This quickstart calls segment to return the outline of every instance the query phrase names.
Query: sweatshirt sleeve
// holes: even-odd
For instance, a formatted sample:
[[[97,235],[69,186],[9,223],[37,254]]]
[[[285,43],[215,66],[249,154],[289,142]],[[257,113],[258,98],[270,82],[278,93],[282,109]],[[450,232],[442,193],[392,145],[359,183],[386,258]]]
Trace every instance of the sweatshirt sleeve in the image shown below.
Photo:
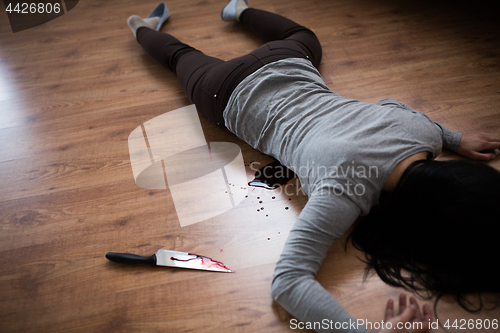
[[[436,122],[433,123],[440,129],[443,142],[443,147],[452,151],[456,151],[460,143],[462,137],[462,133],[449,130],[442,125]],[[430,119],[427,115],[419,111],[415,110],[406,104],[396,100],[390,99],[385,99],[378,102],[377,104],[383,106],[393,106],[405,109],[413,112],[417,112],[423,114]]]
[[[276,267],[271,290],[272,297],[286,310],[302,323],[313,325],[315,332],[369,332],[346,312],[338,302],[314,279],[332,243],[344,233],[355,221],[360,213],[360,209],[347,197],[333,195],[312,195],[300,215],[291,231]]]
[[[456,152],[460,143],[462,137],[462,133],[449,130],[440,124],[436,122],[434,122],[441,130],[443,141],[443,147],[455,152]]]

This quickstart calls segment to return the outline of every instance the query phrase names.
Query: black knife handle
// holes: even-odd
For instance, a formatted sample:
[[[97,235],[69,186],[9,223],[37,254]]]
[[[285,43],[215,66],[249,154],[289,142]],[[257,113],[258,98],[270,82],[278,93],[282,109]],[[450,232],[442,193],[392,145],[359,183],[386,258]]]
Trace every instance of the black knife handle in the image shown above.
[[[111,261],[119,263],[128,264],[146,264],[155,266],[156,264],[156,256],[154,253],[152,256],[146,257],[141,256],[133,254],[108,252],[106,255],[106,258]]]

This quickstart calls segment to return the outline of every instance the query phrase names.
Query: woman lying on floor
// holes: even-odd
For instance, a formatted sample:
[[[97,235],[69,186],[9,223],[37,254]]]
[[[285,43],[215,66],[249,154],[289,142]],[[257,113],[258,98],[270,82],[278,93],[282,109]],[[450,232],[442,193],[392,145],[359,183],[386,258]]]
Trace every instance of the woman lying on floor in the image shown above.
[[[277,159],[285,166],[296,172],[309,199],[290,233],[276,268],[272,286],[272,297],[300,321],[313,323],[325,320],[342,323],[355,321],[314,278],[331,245],[362,215],[367,215],[378,202],[382,191],[393,193],[387,204],[364,218],[349,237],[355,246],[365,252],[369,269],[373,268],[386,283],[413,291],[428,290],[433,296],[454,295],[463,306],[464,294],[500,291],[498,279],[491,271],[500,249],[495,245],[500,231],[497,214],[494,209],[500,200],[500,173],[491,167],[472,161],[434,161],[444,147],[471,159],[491,160],[500,146],[500,138],[482,134],[461,135],[433,122],[424,114],[398,101],[387,99],[375,104],[369,104],[337,95],[328,88],[317,70],[322,56],[321,45],[312,31],[279,15],[248,7],[245,0],[232,0],[222,11],[223,21],[238,21],[267,43],[248,54],[228,61],[210,57],[169,35],[158,31],[170,15],[165,5],[161,4],[145,19],[135,16],[130,17],[128,23],[139,43],[152,58],[176,74],[184,91],[202,116],[214,123],[223,126],[256,149]],[[428,305],[421,310],[413,297],[406,307],[406,299],[401,297],[399,316],[394,313],[392,300],[387,303],[386,318],[394,322],[424,322],[422,329],[413,331],[425,332],[431,315]],[[366,328],[349,326],[340,329],[345,332],[365,332]]]

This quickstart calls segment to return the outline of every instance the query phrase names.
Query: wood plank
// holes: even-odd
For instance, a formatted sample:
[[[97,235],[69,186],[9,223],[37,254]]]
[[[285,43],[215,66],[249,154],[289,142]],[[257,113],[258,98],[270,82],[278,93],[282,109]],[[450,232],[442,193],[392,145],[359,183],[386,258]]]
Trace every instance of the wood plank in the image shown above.
[[[132,14],[148,15],[152,5],[130,0],[103,1],[81,1],[70,12],[49,23],[13,34],[7,19],[0,20],[0,238],[0,332],[291,332],[290,315],[270,299],[270,288],[274,267],[290,229],[307,200],[306,196],[255,190],[239,206],[211,219],[181,228],[170,191],[141,189],[134,182],[128,151],[128,136],[136,127],[157,116],[190,104],[173,74],[149,59],[132,36],[125,20]],[[500,133],[500,53],[498,13],[490,1],[481,2],[361,0],[253,0],[249,5],[284,15],[314,30],[324,47],[320,72],[334,92],[373,103],[388,97],[405,102],[455,131]],[[213,0],[194,3],[178,0],[167,1],[173,19],[162,29],[210,55],[227,60],[247,53],[263,43],[238,24],[222,22],[219,14],[225,3]],[[364,265],[351,245],[344,251],[345,236],[333,245],[317,278],[355,318],[381,322],[386,299],[400,293],[374,276],[363,282]],[[165,268],[131,267],[108,262],[103,255],[109,251],[149,255],[161,248],[199,253],[220,260],[237,271],[233,275]],[[221,128],[200,119],[207,142],[231,142],[240,146],[249,180],[252,176],[251,162],[265,163],[273,161]],[[448,319],[500,319],[500,309],[469,314],[447,297],[439,302],[437,315],[442,324]],[[456,154],[445,151],[440,159],[458,159]],[[500,157],[488,163],[500,170]],[[295,179],[290,188],[293,193],[298,187]]]

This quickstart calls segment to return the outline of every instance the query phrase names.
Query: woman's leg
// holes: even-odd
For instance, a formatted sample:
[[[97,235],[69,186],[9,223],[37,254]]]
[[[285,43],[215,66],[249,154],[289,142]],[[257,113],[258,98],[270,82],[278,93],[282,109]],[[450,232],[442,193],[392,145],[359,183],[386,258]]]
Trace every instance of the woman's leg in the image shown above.
[[[204,73],[214,66],[224,63],[224,61],[213,57],[208,56],[188,45],[183,43],[171,35],[159,32],[146,27],[142,27],[137,30],[137,39],[139,43],[150,57],[157,62],[172,71],[177,76],[183,90],[191,101],[195,103],[193,99],[194,87],[199,76],[199,74]],[[192,76],[198,71],[198,75]]]
[[[289,42],[290,45],[299,45],[305,52],[307,57],[317,69],[322,58],[322,50],[321,45],[315,34],[311,30],[300,25],[287,18],[276,14],[253,8],[248,8],[241,13],[239,20],[243,25],[258,37],[262,39],[264,42],[281,41]],[[286,47],[287,44],[280,43]]]
[[[308,58],[317,68],[321,59],[321,45],[312,31],[290,20],[279,15],[252,8],[248,8],[241,13],[239,21],[267,43],[249,54],[229,61],[225,61],[208,56],[168,34],[158,32],[146,27],[137,28],[137,40],[145,50],[154,60],[173,71],[177,76],[183,90],[191,101],[195,104],[199,113],[205,118],[212,122],[220,125],[224,124],[223,113],[232,92],[243,79],[268,63],[288,58]]]

